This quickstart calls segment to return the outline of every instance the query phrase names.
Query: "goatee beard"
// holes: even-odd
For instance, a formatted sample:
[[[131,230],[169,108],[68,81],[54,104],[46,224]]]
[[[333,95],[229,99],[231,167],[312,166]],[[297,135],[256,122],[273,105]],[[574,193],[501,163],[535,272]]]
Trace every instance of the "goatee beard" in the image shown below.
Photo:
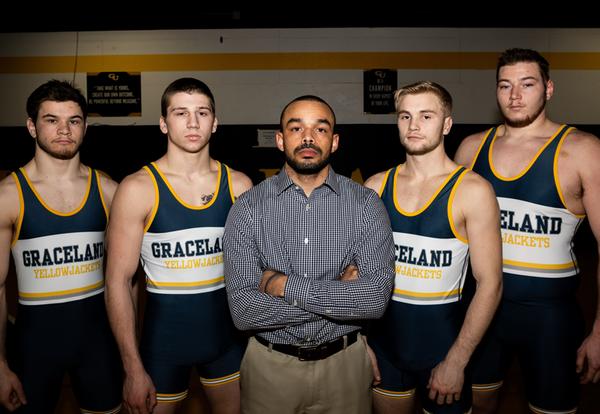
[[[437,146],[427,146],[418,149],[412,150],[407,147],[405,147],[405,151],[407,155],[416,156],[423,155],[428,153],[434,150]]]
[[[79,145],[71,151],[67,151],[59,152],[52,150],[41,141],[37,139],[37,144],[40,148],[40,149],[54,158],[61,160],[69,160],[75,157],[79,149]]]
[[[291,167],[297,174],[304,175],[313,175],[318,173],[322,170],[329,165],[330,157],[323,158],[323,159],[317,162],[310,161],[302,162],[298,162],[294,159],[286,154],[285,156],[287,165]],[[320,154],[323,152],[317,147],[312,144],[308,143],[309,144],[304,144],[298,147],[294,150],[294,154],[304,149],[310,148],[314,150]]]
[[[512,120],[506,117],[505,118],[505,123],[509,126],[515,128],[522,128],[527,126],[534,122],[539,116],[545,108],[546,103],[545,99],[540,106],[535,112],[535,113],[530,116],[526,116],[525,118],[516,120]]]

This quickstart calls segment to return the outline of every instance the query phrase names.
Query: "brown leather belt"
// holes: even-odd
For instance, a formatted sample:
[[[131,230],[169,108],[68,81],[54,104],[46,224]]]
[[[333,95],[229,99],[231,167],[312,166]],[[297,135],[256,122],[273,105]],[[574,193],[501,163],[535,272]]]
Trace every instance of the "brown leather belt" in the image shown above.
[[[303,361],[312,361],[324,359],[340,351],[346,347],[354,343],[357,339],[358,331],[355,331],[331,341],[315,346],[299,346],[295,345],[271,343],[265,339],[255,334],[255,339],[261,344],[274,350],[291,356],[296,357]],[[343,341],[345,337],[347,341]]]

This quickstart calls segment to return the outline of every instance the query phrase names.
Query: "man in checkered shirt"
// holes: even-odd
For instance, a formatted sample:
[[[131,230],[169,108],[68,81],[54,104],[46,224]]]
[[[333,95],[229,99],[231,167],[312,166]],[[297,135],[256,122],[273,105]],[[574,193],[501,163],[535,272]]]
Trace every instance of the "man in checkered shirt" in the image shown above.
[[[338,149],[339,137],[334,131],[336,117],[331,107],[321,98],[309,95],[296,98],[283,109],[276,138],[277,147],[285,154],[286,163],[279,174],[266,180],[241,196],[231,209],[225,229],[224,250],[226,286],[233,319],[238,328],[252,333],[241,368],[242,413],[371,413],[371,384],[373,377],[369,354],[359,331],[365,320],[378,318],[383,314],[391,294],[394,276],[394,243],[386,210],[375,192],[335,173],[329,165],[330,154]]]

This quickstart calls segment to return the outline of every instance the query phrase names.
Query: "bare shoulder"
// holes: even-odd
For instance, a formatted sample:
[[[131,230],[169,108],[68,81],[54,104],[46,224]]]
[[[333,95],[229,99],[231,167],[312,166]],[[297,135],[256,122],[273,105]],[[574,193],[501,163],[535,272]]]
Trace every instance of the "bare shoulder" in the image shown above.
[[[253,184],[249,177],[245,174],[239,171],[229,168],[232,188],[234,195],[237,197],[249,189],[253,186]]]
[[[460,184],[457,189],[457,198],[460,200],[460,204],[468,208],[478,209],[492,205],[497,205],[496,195],[492,186],[489,182],[478,174],[470,170],[468,170],[465,174]]]
[[[118,185],[117,182],[112,179],[109,175],[102,171],[98,170],[98,174],[100,179],[100,184],[102,189],[103,195],[109,206],[111,202]]]
[[[155,185],[153,179],[146,170],[142,169],[124,178],[117,188],[114,196],[114,200],[111,209],[125,208],[140,211],[148,211],[153,207],[155,196]]]
[[[573,129],[563,142],[562,151],[568,155],[574,155],[573,160],[579,163],[586,160],[593,160],[597,163],[600,152],[600,139],[596,136],[590,133],[576,129]]]
[[[15,180],[12,175],[13,174],[10,174],[0,180],[0,197],[4,195],[4,193],[8,191],[8,192],[12,191],[17,192],[17,186]]]
[[[454,158],[454,161],[459,164],[466,166],[470,166],[482,142],[486,135],[487,131],[486,130],[468,136],[462,140],[458,148]]]
[[[13,222],[18,216],[20,207],[19,198],[19,193],[17,185],[14,179],[11,175],[9,175],[0,180],[0,222]]]
[[[384,182],[386,175],[388,171],[382,171],[370,177],[364,182],[364,186],[373,190],[379,194],[382,186]]]
[[[116,190],[118,183],[114,180],[108,174],[103,171],[99,170],[97,170],[99,177],[100,177],[101,185],[107,187],[111,187],[115,190]]]

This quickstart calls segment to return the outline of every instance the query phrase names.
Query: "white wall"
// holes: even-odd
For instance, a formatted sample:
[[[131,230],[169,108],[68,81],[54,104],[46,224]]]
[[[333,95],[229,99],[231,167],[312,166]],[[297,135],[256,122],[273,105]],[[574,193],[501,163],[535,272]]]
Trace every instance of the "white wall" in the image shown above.
[[[90,117],[90,123],[117,125],[155,125],[160,115],[160,97],[167,84],[178,77],[193,76],[205,81],[212,89],[217,101],[217,113],[222,124],[275,124],[284,103],[301,94],[316,94],[327,100],[335,110],[339,123],[394,123],[394,115],[371,115],[363,113],[363,70],[375,68],[397,69],[399,85],[424,79],[437,81],[449,89],[455,100],[455,123],[490,123],[498,121],[495,100],[495,63],[499,52],[510,47],[535,48],[551,61],[551,77],[556,81],[556,93],[549,107],[550,114],[556,121],[580,124],[600,124],[600,112],[596,108],[596,99],[600,94],[600,29],[353,28],[327,29],[253,29],[87,32],[0,34],[0,126],[20,126],[25,123],[25,99],[35,87],[51,78],[73,80],[85,93],[87,72],[116,71],[142,72],[142,117]]]

